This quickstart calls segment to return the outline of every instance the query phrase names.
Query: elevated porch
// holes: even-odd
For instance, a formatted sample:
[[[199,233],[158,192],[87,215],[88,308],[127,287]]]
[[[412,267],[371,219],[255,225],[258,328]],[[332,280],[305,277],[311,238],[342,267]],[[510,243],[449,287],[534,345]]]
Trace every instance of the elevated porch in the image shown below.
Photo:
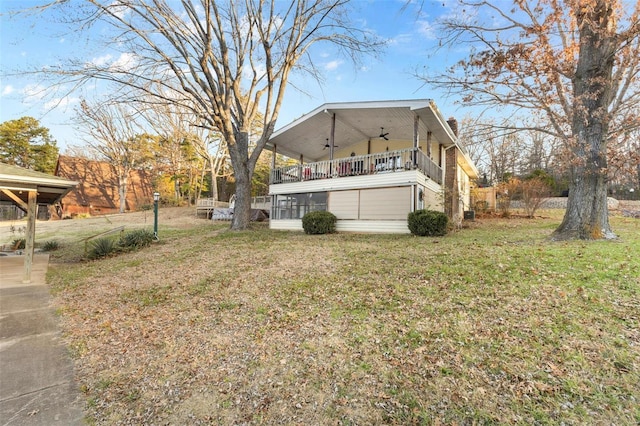
[[[384,174],[416,170],[439,185],[443,184],[443,169],[418,148],[409,148],[364,155],[359,155],[322,161],[280,167],[272,169],[270,175],[270,184],[272,185],[328,179],[338,179],[357,176]]]

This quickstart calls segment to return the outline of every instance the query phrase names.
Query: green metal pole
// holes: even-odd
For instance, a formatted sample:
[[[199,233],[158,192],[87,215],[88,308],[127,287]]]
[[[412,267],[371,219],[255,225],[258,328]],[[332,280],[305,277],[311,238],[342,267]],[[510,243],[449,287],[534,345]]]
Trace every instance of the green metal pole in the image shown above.
[[[155,240],[159,240],[158,233],[158,211],[159,193],[154,193],[154,238]]]

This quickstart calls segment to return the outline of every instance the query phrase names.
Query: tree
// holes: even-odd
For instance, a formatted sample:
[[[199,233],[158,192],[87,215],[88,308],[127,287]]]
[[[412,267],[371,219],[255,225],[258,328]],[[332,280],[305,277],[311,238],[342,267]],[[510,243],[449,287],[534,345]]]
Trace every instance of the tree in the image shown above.
[[[246,229],[250,223],[251,178],[257,161],[274,129],[289,77],[294,70],[317,72],[308,52],[318,42],[328,42],[352,58],[375,50],[382,44],[364,29],[351,25],[347,11],[348,0],[246,1],[191,0],[169,1],[163,0],[136,0],[118,1],[84,0],[90,11],[80,24],[107,23],[114,30],[108,40],[111,46],[119,46],[128,56],[127,64],[75,62],[57,69],[46,69],[49,74],[56,73],[68,81],[75,79],[77,84],[94,79],[111,81],[127,89],[119,93],[124,98],[131,89],[142,90],[160,102],[179,102],[198,117],[198,124],[212,131],[219,131],[227,145],[236,180],[236,200],[232,229]],[[249,137],[252,124],[262,108],[262,131],[252,146]],[[70,1],[61,0],[50,4],[61,5]],[[164,88],[161,92],[156,90],[157,85]],[[163,96],[168,92],[173,92],[171,96]]]
[[[614,196],[619,196],[621,191],[627,192],[622,196],[629,197],[634,197],[636,191],[640,191],[640,128],[634,131],[621,133],[610,140],[609,145],[610,158],[608,172],[609,170],[609,180],[612,184],[610,189]]]
[[[521,195],[522,201],[527,217],[532,218],[534,217],[535,213],[543,204],[546,198],[550,193],[550,187],[548,181],[541,176],[535,176],[521,181],[520,184],[519,191]]]
[[[7,121],[0,124],[0,161],[9,164],[15,165],[45,173],[54,174],[58,156],[58,148],[56,145],[56,141],[51,138],[48,128],[40,126],[40,123],[35,118],[29,117],[23,117],[19,119]]]
[[[528,147],[520,135],[514,132],[509,133],[497,132],[491,122],[485,122],[481,124],[473,123],[469,120],[463,120],[463,126],[460,135],[460,140],[468,151],[470,156],[481,172],[487,175],[488,180],[498,183],[509,180],[510,177],[519,174],[521,165],[524,159],[524,154]]]
[[[211,175],[212,186],[211,191],[213,198],[217,199],[216,179],[228,158],[226,147],[221,138],[219,132],[214,132],[199,125],[199,119],[190,108],[185,108],[178,99],[174,102],[157,102],[155,98],[145,93],[140,93],[139,101],[135,106],[148,127],[158,134],[159,138],[155,152],[157,168],[170,173],[175,183],[175,194],[176,200],[182,196],[180,187],[177,183],[176,179],[188,178],[189,182],[186,186],[182,185],[187,191],[190,200],[199,198],[204,182],[204,175],[207,169]],[[167,99],[176,92],[167,93],[163,94]],[[160,86],[157,90],[159,94],[163,90]]]
[[[149,135],[142,132],[133,117],[133,112],[127,109],[124,105],[104,103],[89,104],[86,100],[82,100],[76,115],[80,128],[86,135],[86,143],[104,159],[110,163],[116,175],[118,183],[119,205],[120,214],[126,211],[126,197],[128,190],[128,184],[130,172],[148,160],[150,156],[149,148],[153,138]]]
[[[525,113],[535,121],[542,117],[549,125],[533,129],[547,133],[563,142],[565,163],[570,175],[568,204],[563,221],[553,234],[553,239],[610,239],[616,237],[609,225],[607,203],[607,143],[614,134],[639,128],[638,103],[640,89],[637,79],[640,62],[640,1],[630,8],[620,0],[553,0],[519,1],[502,8],[503,3],[487,1],[470,2],[461,0],[460,4],[468,13],[461,13],[442,21],[445,45],[469,45],[472,49],[469,57],[461,61],[445,74],[425,78],[436,86],[445,86],[461,95],[464,102],[483,107],[507,108],[510,115]],[[531,129],[528,119],[513,124],[509,130]]]

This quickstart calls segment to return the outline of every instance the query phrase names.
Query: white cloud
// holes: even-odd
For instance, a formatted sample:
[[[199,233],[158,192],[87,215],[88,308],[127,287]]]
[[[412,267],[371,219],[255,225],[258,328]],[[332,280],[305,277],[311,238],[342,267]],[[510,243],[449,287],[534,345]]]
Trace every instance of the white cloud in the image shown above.
[[[401,33],[392,38],[388,40],[389,45],[394,46],[411,44],[413,42],[414,38],[411,34],[405,33]]]
[[[137,56],[133,53],[122,53],[118,58],[114,58],[111,54],[107,54],[93,58],[88,62],[87,66],[92,67],[108,68],[112,71],[118,71],[129,70],[137,65]]]
[[[111,13],[112,13],[117,17],[121,19],[123,18],[130,13],[130,11],[128,7],[119,5],[115,2],[108,6],[111,8]]]
[[[9,85],[6,85],[2,90],[2,96],[5,96],[10,94],[14,92],[14,90],[13,86]]]
[[[417,32],[425,38],[429,40],[434,40],[437,38],[433,27],[430,22],[426,21],[418,21],[417,24]]]
[[[111,64],[110,69],[115,71],[120,70],[128,70],[135,67],[137,64],[137,56],[132,53],[122,53],[118,59]]]
[[[23,98],[23,102],[27,104],[34,104],[39,102],[47,95],[47,90],[44,86],[36,84],[30,84],[25,87],[22,91]]]
[[[97,67],[103,66],[110,62],[112,58],[112,55],[108,54],[94,58],[89,61],[89,65],[94,66],[99,66]]]
[[[324,65],[324,69],[327,71],[332,71],[337,69],[337,68],[344,62],[339,60],[335,60],[329,62]]]
[[[67,107],[79,103],[79,98],[67,96],[62,98],[55,98],[48,101],[44,104],[44,108],[48,110],[57,107]]]

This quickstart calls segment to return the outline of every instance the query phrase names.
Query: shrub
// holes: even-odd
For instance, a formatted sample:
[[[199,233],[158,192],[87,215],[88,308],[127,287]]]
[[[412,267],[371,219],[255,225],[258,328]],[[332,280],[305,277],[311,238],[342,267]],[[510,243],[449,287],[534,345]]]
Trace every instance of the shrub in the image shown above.
[[[103,237],[92,242],[91,247],[87,255],[88,259],[94,260],[100,258],[109,256],[117,251],[117,247],[115,242],[113,238],[107,237]]]
[[[26,239],[24,238],[19,238],[13,240],[11,245],[13,250],[24,250],[26,247]]]
[[[133,250],[138,249],[149,246],[154,239],[154,235],[151,231],[144,229],[138,229],[126,233],[119,239],[118,245],[121,249],[126,250]]]
[[[543,178],[535,177],[534,178],[528,179],[521,182],[520,187],[523,204],[528,218],[533,218],[537,209],[541,207],[545,200],[545,198],[549,196],[551,192],[549,184]]]
[[[420,236],[443,236],[447,234],[448,218],[445,213],[432,210],[418,210],[408,214],[408,226],[412,234]]]
[[[307,213],[303,216],[302,221],[303,229],[306,234],[319,234],[334,233],[337,219],[335,215],[326,211],[314,211]]]
[[[44,243],[42,247],[42,250],[46,252],[58,250],[60,246],[59,245],[58,241],[54,240],[49,240]]]
[[[511,214],[511,202],[518,193],[520,189],[520,180],[512,177],[508,181],[504,181],[500,183],[496,186],[497,194],[497,206],[503,217],[509,217]]]

